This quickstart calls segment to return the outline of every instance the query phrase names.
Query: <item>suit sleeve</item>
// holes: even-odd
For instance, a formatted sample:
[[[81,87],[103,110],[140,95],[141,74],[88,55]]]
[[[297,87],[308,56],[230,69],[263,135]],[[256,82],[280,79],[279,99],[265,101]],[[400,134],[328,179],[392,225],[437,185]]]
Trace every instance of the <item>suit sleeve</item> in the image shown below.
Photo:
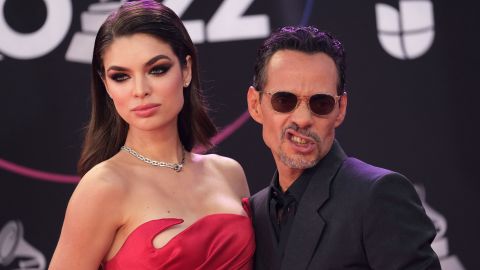
[[[370,189],[370,194],[363,217],[363,235],[365,250],[369,263],[373,269],[386,270],[400,269],[404,270],[441,269],[437,256],[431,248],[431,244],[436,234],[435,229],[432,222],[426,214],[422,206],[419,198],[412,184],[402,175],[395,173],[390,173],[375,180]]]

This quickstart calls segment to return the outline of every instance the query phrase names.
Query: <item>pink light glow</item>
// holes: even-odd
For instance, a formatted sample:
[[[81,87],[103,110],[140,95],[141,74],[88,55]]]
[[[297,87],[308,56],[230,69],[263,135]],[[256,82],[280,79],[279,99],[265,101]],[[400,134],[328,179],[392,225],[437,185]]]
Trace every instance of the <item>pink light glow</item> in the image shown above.
[[[41,180],[60,183],[76,183],[81,179],[77,176],[53,173],[49,172],[45,172],[38,170],[29,168],[1,159],[0,160],[0,168],[4,169],[11,172],[24,176]]]
[[[0,168],[13,173],[35,179],[52,182],[61,183],[77,183],[80,179],[80,177],[73,175],[59,174],[50,172],[46,172],[30,168],[10,162],[6,160],[0,158]],[[212,142],[215,146],[219,144],[230,136],[244,124],[248,121],[249,117],[248,111],[245,111],[234,121],[221,130],[217,135],[212,138]],[[197,147],[192,151],[198,153],[205,153],[205,148],[201,147]]]

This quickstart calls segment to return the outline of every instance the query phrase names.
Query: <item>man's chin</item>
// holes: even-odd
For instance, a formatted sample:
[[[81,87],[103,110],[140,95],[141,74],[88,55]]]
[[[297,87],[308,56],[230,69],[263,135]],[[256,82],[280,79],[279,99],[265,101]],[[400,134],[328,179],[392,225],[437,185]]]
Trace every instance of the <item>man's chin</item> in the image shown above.
[[[294,169],[307,169],[313,167],[317,164],[319,159],[311,157],[307,157],[303,155],[286,155],[285,153],[281,153],[280,156],[280,160],[288,167]]]

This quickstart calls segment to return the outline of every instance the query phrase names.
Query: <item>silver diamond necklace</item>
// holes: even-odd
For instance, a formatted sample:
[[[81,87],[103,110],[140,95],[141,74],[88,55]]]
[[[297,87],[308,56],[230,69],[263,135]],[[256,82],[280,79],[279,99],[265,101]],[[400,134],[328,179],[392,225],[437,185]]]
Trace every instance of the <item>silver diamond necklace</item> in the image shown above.
[[[160,161],[153,160],[146,157],[138,153],[134,150],[124,145],[120,149],[127,152],[138,159],[150,165],[160,167],[164,167],[172,169],[177,172],[181,171],[184,165],[185,161],[185,151],[183,147],[182,148],[182,158],[180,162],[178,163],[171,163]]]

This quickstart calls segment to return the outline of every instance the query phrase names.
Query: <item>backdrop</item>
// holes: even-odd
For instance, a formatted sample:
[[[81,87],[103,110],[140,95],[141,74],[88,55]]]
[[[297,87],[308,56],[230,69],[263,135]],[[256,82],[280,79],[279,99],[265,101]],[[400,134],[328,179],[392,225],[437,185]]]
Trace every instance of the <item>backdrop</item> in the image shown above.
[[[313,25],[336,34],[344,44],[348,55],[347,86],[349,104],[346,122],[337,130],[337,137],[348,154],[373,164],[403,173],[415,183],[428,214],[437,226],[438,235],[433,244],[445,270],[480,269],[478,255],[480,216],[477,208],[480,204],[478,176],[476,170],[478,163],[479,137],[477,104],[480,96],[478,87],[479,61],[478,2],[462,1],[399,0],[357,1],[331,0],[164,0],[165,4],[174,9],[184,21],[199,50],[203,86],[213,110],[212,115],[222,132],[214,139],[218,146],[214,152],[237,159],[244,167],[252,193],[269,184],[274,168],[272,158],[261,138],[261,129],[246,113],[246,91],[251,82],[254,56],[261,41],[274,29],[283,25]],[[78,180],[75,174],[75,168],[89,111],[89,66],[95,33],[109,12],[118,7],[120,1],[86,0],[0,0],[0,269],[45,269],[56,245],[68,199]]]

